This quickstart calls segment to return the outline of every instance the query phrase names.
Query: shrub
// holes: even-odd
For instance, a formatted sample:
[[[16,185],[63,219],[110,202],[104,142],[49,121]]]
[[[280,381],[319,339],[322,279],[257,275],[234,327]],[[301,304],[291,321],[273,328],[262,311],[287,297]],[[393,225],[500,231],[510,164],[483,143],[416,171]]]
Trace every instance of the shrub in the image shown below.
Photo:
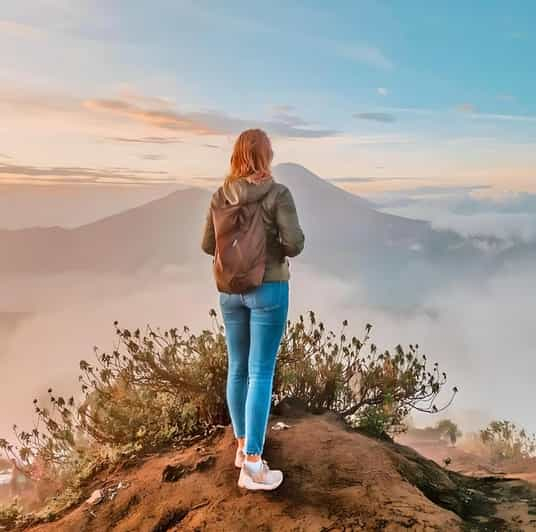
[[[462,434],[457,425],[452,421],[448,419],[444,419],[437,423],[436,427],[441,437],[447,436],[453,446],[456,444],[457,440]]]
[[[436,401],[447,379],[446,374],[440,372],[437,362],[428,370],[426,355],[418,355],[418,345],[410,345],[406,351],[399,344],[392,353],[388,351],[379,352],[375,344],[369,343],[372,326],[367,323],[362,340],[354,336],[349,338],[345,332],[349,322],[345,320],[338,334],[326,330],[323,322],[318,322],[314,313],[310,312],[307,324],[302,316],[295,322],[289,324],[280,349],[274,396],[278,402],[287,396],[299,399],[314,411],[330,410],[336,412],[352,424],[359,426],[370,426],[372,418],[377,418],[372,424],[377,427],[382,426],[385,432],[396,432],[404,429],[403,420],[412,410],[429,413],[439,412],[450,405],[458,389],[453,388],[453,393],[447,402],[438,408]],[[362,353],[368,346],[368,354]]]
[[[394,430],[392,417],[384,405],[368,405],[363,408],[355,425],[362,431],[371,436],[378,438],[385,438],[389,432],[393,432]]]
[[[22,470],[34,478],[58,479],[76,494],[82,482],[108,463],[168,445],[185,444],[208,433],[215,427],[229,422],[225,397],[227,358],[224,331],[214,310],[210,310],[211,328],[194,335],[187,327],[162,331],[148,327],[145,331],[122,329],[115,323],[116,345],[109,354],[95,348],[96,362],[80,361],[82,402],[57,396],[49,389],[49,407],[42,407],[35,399],[36,425],[31,432],[15,430],[17,446],[0,439],[0,446],[10,458],[16,458]],[[302,315],[295,323],[289,322],[281,344],[273,394],[275,404],[287,398],[297,400],[313,411],[334,411],[350,424],[377,436],[403,429],[402,419],[412,410],[435,413],[449,405],[457,389],[442,407],[436,407],[436,400],[446,381],[446,375],[440,372],[436,363],[428,370],[426,356],[418,354],[418,346],[396,347],[394,352],[379,351],[374,344],[369,344],[371,325],[366,325],[363,339],[346,336],[347,321],[343,322],[340,332],[327,331],[322,322],[317,322],[315,314],[310,311],[307,322]]]
[[[5,504],[0,504],[0,529],[3,528],[9,529],[17,526],[23,515],[23,509],[18,499],[16,497],[11,503]]]
[[[213,328],[193,335],[186,326],[180,333],[176,328],[163,332],[148,327],[143,336],[139,329],[133,332],[121,328],[115,323],[117,344],[111,353],[101,352],[95,347],[96,361],[93,365],[84,360],[80,362],[80,381],[83,401],[77,405],[73,397],[67,400],[48,389],[50,407],[41,407],[35,399],[36,427],[30,432],[14,430],[18,445],[14,446],[5,440],[0,440],[0,446],[8,456],[17,460],[20,467],[29,477],[39,479],[64,477],[69,478],[75,475],[91,476],[100,463],[113,456],[118,459],[125,455],[140,453],[156,449],[170,442],[179,443],[209,430],[213,426],[228,422],[225,400],[226,352],[223,331],[215,319],[215,313],[211,312]]]
[[[81,428],[97,441],[115,446],[134,444],[141,450],[153,449],[171,440],[191,436],[209,427],[229,422],[225,405],[226,350],[223,330],[212,311],[213,326],[211,330],[204,330],[198,335],[192,334],[186,326],[180,333],[176,328],[163,332],[149,328],[142,335],[139,329],[133,332],[115,327],[119,346],[110,354],[97,352],[97,366],[91,365],[83,360],[80,365],[82,372],[80,379],[86,400],[79,410],[81,417]]]
[[[501,461],[509,459],[524,459],[532,457],[536,451],[536,436],[533,434],[529,434],[523,429],[518,428],[512,421],[505,420],[493,421],[484,429],[480,431],[480,439],[489,451],[493,460],[497,461]]]

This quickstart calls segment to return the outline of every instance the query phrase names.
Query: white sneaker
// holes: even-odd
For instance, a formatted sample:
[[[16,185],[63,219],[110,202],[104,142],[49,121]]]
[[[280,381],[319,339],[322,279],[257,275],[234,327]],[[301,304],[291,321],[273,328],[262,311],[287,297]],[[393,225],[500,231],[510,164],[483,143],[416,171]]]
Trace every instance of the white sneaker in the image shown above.
[[[235,457],[235,467],[240,468],[241,468],[244,463],[245,459],[245,454],[242,449],[237,449]]]
[[[268,466],[267,462],[263,460],[260,470],[256,473],[251,473],[245,462],[242,466],[238,482],[238,486],[250,490],[273,490],[280,486],[283,480],[283,473],[279,470],[271,470]]]

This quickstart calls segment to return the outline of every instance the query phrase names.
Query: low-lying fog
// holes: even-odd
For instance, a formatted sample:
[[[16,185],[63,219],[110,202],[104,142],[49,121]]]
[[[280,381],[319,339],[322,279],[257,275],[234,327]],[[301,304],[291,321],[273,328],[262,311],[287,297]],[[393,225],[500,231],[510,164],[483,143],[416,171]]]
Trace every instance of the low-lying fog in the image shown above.
[[[494,417],[510,419],[536,432],[536,418],[533,413],[534,379],[536,364],[533,329],[536,312],[536,265],[532,253],[512,257],[492,275],[469,281],[459,280],[440,287],[422,280],[427,268],[438,267],[423,263],[422,267],[404,270],[404,286],[390,284],[388,291],[381,275],[358,278],[351,284],[301,261],[292,263],[290,318],[312,309],[331,328],[337,330],[343,318],[350,320],[350,333],[360,335],[366,322],[374,324],[374,342],[382,349],[417,342],[430,361],[437,361],[448,374],[448,388],[457,385],[461,390],[447,415],[456,418],[466,430],[475,430]],[[208,309],[217,307],[217,296],[210,269],[210,259],[206,256],[205,268],[172,266],[136,274],[110,275],[71,273],[52,275],[4,275],[1,281],[0,318],[0,436],[9,437],[12,423],[28,428],[33,418],[32,398],[45,396],[49,385],[59,394],[69,395],[77,390],[78,360],[94,358],[93,345],[109,351],[114,345],[113,321],[118,320],[123,327],[136,328],[149,324],[163,328],[188,326],[198,330],[209,325]],[[505,238],[534,245],[533,237],[536,227],[536,196],[529,194],[510,194],[497,198],[481,197],[466,189],[446,190],[429,188],[378,195],[369,198],[382,210],[411,217],[429,218],[435,226],[450,228],[465,235],[480,234]],[[418,304],[405,304],[408,292],[418,294]],[[416,419],[421,424],[435,422],[431,417],[421,416]]]
[[[350,285],[317,273],[305,265],[295,263],[292,269],[290,317],[312,308],[328,326],[336,330],[343,319],[349,319],[351,332],[360,334],[366,321],[374,324],[374,341],[380,348],[390,348],[397,344],[418,343],[431,361],[437,360],[448,374],[450,387],[458,384],[460,392],[450,413],[459,420],[479,418],[483,423],[492,418],[509,418],[536,432],[536,423],[532,409],[533,381],[536,369],[532,331],[536,305],[532,292],[536,282],[536,269],[516,268],[476,285],[463,285],[430,293],[420,308],[396,313],[374,305],[374,301],[366,300],[360,282]],[[77,391],[78,360],[94,358],[93,345],[109,350],[114,344],[113,321],[117,319],[125,327],[136,328],[148,324],[165,328],[187,324],[195,330],[209,325],[208,310],[218,305],[208,258],[204,272],[173,269],[164,272],[129,277],[100,276],[71,274],[34,278],[21,276],[5,279],[0,312],[33,310],[31,315],[19,315],[10,325],[0,329],[0,435],[9,436],[12,423],[28,428],[32,418],[32,398],[46,396],[46,389],[51,386],[59,393],[67,395]],[[417,421],[430,424],[434,420],[425,416]],[[466,430],[479,428],[465,425]],[[368,295],[375,292],[367,287]],[[418,290],[418,279],[413,280]]]

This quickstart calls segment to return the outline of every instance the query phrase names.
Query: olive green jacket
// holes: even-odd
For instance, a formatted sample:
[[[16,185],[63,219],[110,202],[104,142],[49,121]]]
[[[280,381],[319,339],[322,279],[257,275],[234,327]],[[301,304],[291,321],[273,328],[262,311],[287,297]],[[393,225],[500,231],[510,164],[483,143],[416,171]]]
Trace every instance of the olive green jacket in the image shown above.
[[[213,194],[206,218],[205,227],[201,247],[209,255],[215,255],[216,240],[212,214],[212,205],[220,206],[225,201],[233,204],[260,201],[263,208],[263,219],[266,231],[266,266],[263,281],[284,281],[290,278],[288,257],[293,257],[302,252],[304,245],[304,235],[300,226],[294,201],[290,191],[287,187],[272,178],[258,183],[251,183],[243,179],[234,182],[228,187],[222,186]]]

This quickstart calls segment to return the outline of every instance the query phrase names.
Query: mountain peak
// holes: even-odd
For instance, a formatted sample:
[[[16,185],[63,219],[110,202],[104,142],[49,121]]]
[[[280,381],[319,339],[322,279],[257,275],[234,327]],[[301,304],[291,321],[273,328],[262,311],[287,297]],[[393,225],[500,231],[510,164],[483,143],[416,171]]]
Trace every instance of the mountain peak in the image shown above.
[[[303,179],[312,178],[321,179],[317,175],[312,172],[305,167],[299,164],[291,162],[284,162],[278,164],[273,168],[273,172],[276,177],[284,177],[282,178],[290,177]]]
[[[337,205],[336,210],[340,211],[345,206],[350,209],[355,209],[371,211],[375,207],[372,203],[365,199],[351,193],[312,172],[305,167],[299,164],[290,162],[285,162],[274,166],[273,173],[277,180],[291,189],[293,193],[302,198],[308,197],[314,199],[316,204],[314,210],[318,213],[317,209]]]

